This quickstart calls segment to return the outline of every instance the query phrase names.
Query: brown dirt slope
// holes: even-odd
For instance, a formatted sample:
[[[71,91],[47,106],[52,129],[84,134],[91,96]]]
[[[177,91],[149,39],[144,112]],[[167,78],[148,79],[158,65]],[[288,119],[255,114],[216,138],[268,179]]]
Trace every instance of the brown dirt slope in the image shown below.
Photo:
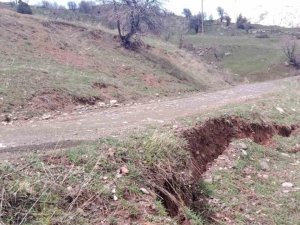
[[[112,32],[108,33],[99,28],[84,24],[75,24],[68,22],[56,20],[48,20],[41,17],[23,15],[4,9],[0,9],[0,112],[5,114],[14,113],[16,117],[27,118],[46,112],[72,110],[76,105],[85,104],[92,105],[99,101],[108,101],[115,98],[120,102],[126,102],[152,98],[158,93],[166,96],[175,95],[186,92],[204,90],[221,87],[228,85],[228,80],[225,75],[219,73],[196,59],[191,55],[160,41],[158,46],[147,46],[140,52],[128,51],[120,48],[116,35]]]

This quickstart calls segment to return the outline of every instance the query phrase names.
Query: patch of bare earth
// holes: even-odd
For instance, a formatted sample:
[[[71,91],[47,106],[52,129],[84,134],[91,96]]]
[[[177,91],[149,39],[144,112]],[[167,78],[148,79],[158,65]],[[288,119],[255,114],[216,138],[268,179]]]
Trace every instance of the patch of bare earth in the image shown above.
[[[193,128],[185,130],[181,135],[187,140],[187,149],[191,154],[191,165],[188,165],[192,175],[186,184],[181,184],[175,178],[164,183],[164,188],[165,192],[158,191],[159,195],[163,198],[163,202],[170,216],[179,216],[179,220],[184,224],[193,224],[193,221],[188,221],[186,217],[182,217],[182,205],[186,205],[196,212],[200,212],[201,216],[207,219],[207,221],[214,222],[220,220],[220,214],[216,215],[209,210],[209,196],[208,196],[197,189],[197,185],[199,185],[199,180],[202,180],[206,171],[225,153],[233,140],[249,138],[256,143],[262,145],[267,145],[271,143],[273,136],[278,135],[288,138],[297,127],[295,126],[281,126],[275,123],[256,123],[237,117],[224,117],[222,118],[210,119],[208,121]],[[187,187],[188,184],[190,188],[183,189],[182,186]],[[222,222],[226,222],[227,217],[223,217],[224,221]]]

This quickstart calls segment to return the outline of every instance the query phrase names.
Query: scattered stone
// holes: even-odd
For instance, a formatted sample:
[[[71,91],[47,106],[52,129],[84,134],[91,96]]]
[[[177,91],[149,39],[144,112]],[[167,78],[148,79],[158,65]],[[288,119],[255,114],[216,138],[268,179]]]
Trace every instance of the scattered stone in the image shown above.
[[[175,124],[174,126],[173,124],[173,129],[178,129],[179,127],[179,126]]]
[[[263,171],[269,171],[270,169],[270,168],[269,164],[265,161],[260,161],[260,166]]]
[[[269,176],[267,174],[263,174],[262,177],[263,178],[267,180],[268,178],[269,180]]]
[[[280,107],[276,107],[277,111],[278,111],[282,114],[286,112]]]
[[[281,153],[282,156],[287,157],[289,158],[290,156],[286,153]]]
[[[74,191],[73,190],[73,189],[70,185],[68,188],[67,186],[67,191],[70,192]]]
[[[158,93],[156,93],[155,96],[158,97],[161,95]]]
[[[286,61],[284,64],[286,67],[290,66],[290,63]]]
[[[248,148],[248,146],[244,143],[242,142],[238,144],[238,147],[243,150],[247,150]]]
[[[106,176],[105,176],[101,179],[106,180],[109,178]]]
[[[113,195],[114,194],[116,193],[116,189],[114,187],[112,190]]]
[[[106,106],[105,102],[100,102],[99,101],[98,106],[102,108],[106,107]]]
[[[110,100],[110,105],[113,106],[117,106],[118,104],[117,105],[118,101],[116,100]]]
[[[232,55],[232,53],[228,52],[227,52],[223,55],[228,56]]]
[[[292,188],[294,185],[292,183],[288,182],[284,182],[283,184],[282,182],[282,187],[287,188]]]
[[[151,204],[150,207],[150,209],[155,210],[158,208],[153,204]]]
[[[2,143],[0,143],[0,148],[5,148],[7,146]]]
[[[140,188],[140,190],[143,194],[150,195],[150,193],[147,189],[143,188]]]
[[[51,115],[49,114],[45,114],[42,116],[42,120],[49,120],[51,117]]]
[[[204,183],[205,182],[209,184],[212,184],[213,182],[213,178],[211,177],[204,179]]]
[[[115,195],[113,195],[113,200],[116,201],[118,200],[118,197]]]
[[[245,150],[242,150],[242,154],[245,156],[249,155],[248,154]]]
[[[127,167],[126,166],[122,166],[120,169],[120,174],[124,174],[125,175],[129,173],[129,171]]]

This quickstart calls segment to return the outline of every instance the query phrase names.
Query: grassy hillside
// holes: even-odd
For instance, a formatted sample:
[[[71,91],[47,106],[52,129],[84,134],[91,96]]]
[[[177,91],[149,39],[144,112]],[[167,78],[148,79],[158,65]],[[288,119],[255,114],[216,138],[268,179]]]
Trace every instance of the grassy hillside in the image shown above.
[[[204,36],[198,35],[188,35],[184,36],[184,42],[187,46],[192,45],[197,49],[211,49],[211,51],[202,58],[208,62],[212,62],[224,69],[229,71],[234,74],[236,74],[235,78],[238,80],[244,80],[245,78],[250,81],[260,81],[279,78],[281,77],[290,76],[297,73],[297,72],[285,66],[284,63],[287,60],[283,52],[284,41],[287,39],[287,35],[283,33],[269,34],[270,38],[256,38],[254,34],[246,34],[245,31],[238,30],[232,25],[230,29],[225,29],[218,25],[214,25]],[[217,59],[213,56],[215,52],[222,57]]]
[[[175,96],[186,92],[214,90],[222,88],[238,82],[250,81],[259,81],[284,77],[296,74],[295,70],[284,66],[285,59],[281,48],[282,44],[282,37],[278,35],[267,39],[258,39],[251,35],[246,35],[232,25],[231,29],[225,29],[218,25],[213,25],[204,36],[190,34],[184,35],[184,45],[192,45],[195,50],[207,50],[207,54],[200,56],[186,48],[179,49],[178,37],[179,25],[183,23],[177,17],[173,20],[169,18],[165,21],[170,27],[161,37],[169,36],[171,41],[167,42],[153,35],[146,35],[142,37],[145,45],[140,51],[136,52],[125,50],[120,47],[115,31],[102,26],[86,15],[70,12],[58,14],[54,11],[35,9],[36,15],[32,16],[21,15],[7,9],[0,9],[0,108],[1,120],[11,113],[16,118],[27,118],[49,112],[71,111],[79,105],[95,105],[99,102],[107,103],[115,99],[122,103],[127,103],[152,99],[158,96]],[[230,54],[217,59],[213,56],[215,51]]]
[[[180,50],[175,46],[158,40],[151,40],[151,46],[146,46],[139,52],[125,50],[120,47],[117,37],[113,31],[108,32],[104,29],[86,24],[79,25],[58,20],[50,20],[37,16],[26,16],[4,9],[0,9],[0,48],[1,52],[0,69],[0,105],[1,113],[21,112],[27,116],[44,112],[71,109],[80,104],[94,104],[99,101],[108,102],[113,99],[123,102],[135,101],[141,99],[155,98],[156,93],[165,96],[178,95],[179,92],[201,91],[226,86],[224,75],[211,69],[190,54]]]

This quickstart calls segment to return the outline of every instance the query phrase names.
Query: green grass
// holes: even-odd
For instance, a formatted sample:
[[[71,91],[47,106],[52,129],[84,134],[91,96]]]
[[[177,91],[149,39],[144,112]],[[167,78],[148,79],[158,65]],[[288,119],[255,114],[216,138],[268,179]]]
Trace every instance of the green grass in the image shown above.
[[[0,37],[0,48],[3,53],[0,57],[0,97],[4,99],[0,100],[1,112],[9,113],[26,111],[30,114],[39,114],[39,105],[27,105],[34,96],[40,96],[42,92],[56,91],[64,98],[70,98],[72,103],[74,97],[90,98],[95,97],[107,102],[112,99],[116,99],[121,102],[126,102],[152,98],[158,93],[163,96],[170,96],[185,92],[204,90],[215,87],[214,83],[210,82],[205,71],[199,72],[199,67],[203,66],[201,62],[194,62],[194,69],[185,66],[190,63],[191,58],[185,55],[179,58],[178,48],[153,37],[147,40],[152,40],[154,48],[139,53],[122,49],[118,41],[113,34],[105,29],[99,31],[99,27],[87,24],[66,23],[60,20],[55,22],[46,19],[40,16],[24,17],[19,14],[4,12],[0,17],[1,22],[5,25],[6,29]],[[106,93],[93,87],[96,82],[105,84],[111,88]],[[214,82],[222,86],[223,82],[220,76],[216,75],[220,79]],[[99,36],[95,38],[91,33],[96,31]],[[170,56],[162,53],[169,49]],[[63,105],[55,110],[63,110]],[[16,23],[16,27],[12,25]]]
[[[247,77],[251,81],[255,81],[264,80],[286,76],[282,70],[280,71],[273,69],[274,65],[284,64],[285,56],[282,50],[282,43],[280,37],[274,37],[266,39],[259,39],[249,35],[235,36],[224,36],[207,34],[203,36],[197,35],[186,35],[184,38],[184,42],[188,44],[192,44],[197,47],[206,48],[215,48],[224,53],[230,52],[232,54],[228,56],[224,56],[218,64],[225,69],[230,71],[235,74],[238,74],[237,80]]]
[[[132,137],[122,141],[110,138],[102,139],[98,142],[83,145],[46,157],[41,156],[26,158],[21,170],[18,165],[9,163],[1,165],[0,170],[1,183],[0,189],[4,190],[1,219],[5,223],[20,223],[13,209],[18,210],[20,219],[26,224],[53,224],[54,222],[68,224],[92,224],[98,221],[103,221],[109,224],[118,224],[126,221],[134,223],[140,221],[165,221],[164,224],[176,224],[175,220],[169,219],[162,203],[156,200],[156,196],[143,194],[139,188],[145,188],[152,192],[156,190],[151,185],[151,179],[155,179],[156,174],[160,173],[171,177],[177,173],[181,173],[189,157],[187,153],[183,148],[184,144],[181,140],[169,131],[165,131],[163,135],[150,131],[145,134]],[[125,164],[130,173],[121,176],[118,171]],[[157,180],[154,185],[163,185],[162,180]],[[138,199],[142,199],[146,205],[140,205]],[[88,215],[93,209],[97,216]],[[175,168],[172,172],[169,168]],[[118,199],[114,200],[115,195]]]
[[[242,157],[235,162],[243,167],[237,166],[236,168],[219,171],[213,173],[213,177],[217,176],[222,178],[213,182],[213,194],[211,197],[220,200],[219,204],[225,204],[225,211],[220,209],[214,208],[217,212],[231,217],[236,223],[241,224],[254,223],[259,224],[263,223],[274,224],[297,224],[300,218],[300,209],[296,202],[300,199],[296,191],[292,191],[287,194],[283,194],[282,183],[287,181],[292,182],[295,186],[299,185],[300,180],[298,175],[299,171],[296,166],[292,166],[300,157],[299,153],[295,154],[283,155],[274,148],[264,148],[255,144],[248,143],[249,148],[247,149],[248,157]],[[270,159],[269,163],[271,167],[269,171],[262,171],[257,164],[260,160],[266,158]],[[252,171],[250,175],[246,176],[244,170]]]

